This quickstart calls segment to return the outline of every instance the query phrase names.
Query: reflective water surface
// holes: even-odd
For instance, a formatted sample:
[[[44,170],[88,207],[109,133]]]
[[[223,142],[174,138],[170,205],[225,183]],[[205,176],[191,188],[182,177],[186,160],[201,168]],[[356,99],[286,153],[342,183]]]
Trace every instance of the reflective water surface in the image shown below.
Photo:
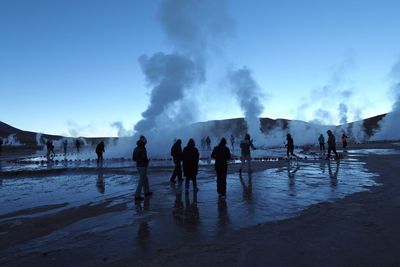
[[[12,262],[56,251],[59,257],[84,253],[91,255],[99,252],[103,260],[115,260],[122,257],[159,250],[166,247],[185,245],[193,239],[202,240],[209,240],[225,234],[230,230],[243,228],[266,222],[295,216],[307,206],[321,202],[332,201],[353,193],[367,190],[372,186],[378,186],[373,178],[375,174],[368,172],[364,163],[354,157],[347,157],[339,161],[303,161],[255,162],[255,172],[241,175],[237,172],[238,165],[231,165],[227,181],[227,199],[220,199],[216,192],[216,181],[213,166],[202,166],[198,178],[199,192],[186,193],[179,184],[172,185],[168,182],[173,168],[150,168],[149,175],[151,190],[155,193],[149,198],[135,204],[133,196],[138,177],[132,163],[127,161],[106,161],[102,168],[98,168],[90,161],[85,165],[94,167],[90,172],[83,168],[79,171],[80,165],[74,166],[79,170],[72,173],[53,174],[46,171],[57,166],[42,165],[42,175],[29,176],[29,168],[24,165],[27,172],[17,177],[8,177],[4,174],[0,180],[0,237],[9,238],[21,226],[37,231],[38,222],[52,221],[57,226],[43,233],[0,250],[0,258]],[[85,259],[80,259],[79,263],[85,266]]]

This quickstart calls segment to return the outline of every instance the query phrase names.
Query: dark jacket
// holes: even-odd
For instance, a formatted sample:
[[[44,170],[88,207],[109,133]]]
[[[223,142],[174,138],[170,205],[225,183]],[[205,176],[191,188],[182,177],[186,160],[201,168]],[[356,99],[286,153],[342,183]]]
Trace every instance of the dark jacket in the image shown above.
[[[231,157],[230,151],[228,147],[226,147],[226,145],[219,144],[218,146],[215,146],[211,154],[211,157],[215,159],[215,166],[216,168],[221,167],[226,167],[227,165],[227,161],[232,158]]]
[[[327,142],[329,147],[336,147],[336,143],[334,134],[332,133],[328,134],[329,138],[328,136],[328,140]]]
[[[137,147],[134,149],[132,157],[133,161],[136,161],[136,166],[139,167],[147,167],[149,162],[149,160],[147,156],[147,151],[145,147],[145,144],[139,140],[138,142],[137,140]]]
[[[174,161],[181,161],[182,159],[182,152],[183,154],[181,144],[180,142],[175,142],[173,146],[171,148],[171,156],[173,157]]]
[[[247,139],[245,139],[241,141],[240,145],[241,151],[241,155],[244,156],[250,156],[250,146],[252,149],[256,149],[255,148],[251,140]]]
[[[183,168],[184,176],[187,177],[192,177],[197,176],[198,171],[199,153],[196,147],[193,139],[190,139],[187,146],[183,149]]]
[[[97,145],[96,149],[96,153],[101,155],[104,151],[105,152],[104,144],[105,143],[101,142]]]
[[[287,137],[287,147],[290,148],[294,148],[294,142],[291,136],[289,134]]]

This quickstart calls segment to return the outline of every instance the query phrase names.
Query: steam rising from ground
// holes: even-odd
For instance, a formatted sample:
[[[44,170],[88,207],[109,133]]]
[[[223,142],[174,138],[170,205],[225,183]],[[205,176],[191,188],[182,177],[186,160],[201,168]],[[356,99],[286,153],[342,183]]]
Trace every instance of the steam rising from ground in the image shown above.
[[[392,79],[395,81],[391,89],[394,96],[395,101],[392,107],[392,111],[386,115],[383,119],[379,124],[379,129],[374,135],[371,139],[374,140],[400,140],[400,125],[399,121],[400,115],[400,61],[398,61],[393,67],[390,74]]]
[[[236,96],[236,97],[245,116],[245,120],[247,124],[247,131],[255,137],[261,137],[260,124],[260,119],[261,115],[264,110],[264,106],[261,102],[263,95],[261,89],[255,81],[250,70],[244,66],[243,68],[233,71],[228,75],[232,90]]]

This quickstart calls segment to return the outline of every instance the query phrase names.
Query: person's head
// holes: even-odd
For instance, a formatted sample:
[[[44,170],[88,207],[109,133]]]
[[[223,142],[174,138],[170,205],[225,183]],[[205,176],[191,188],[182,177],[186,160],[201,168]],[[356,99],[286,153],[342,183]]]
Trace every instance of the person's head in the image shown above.
[[[177,139],[176,143],[180,145],[181,145],[182,141],[181,139]]]
[[[195,142],[192,138],[188,141],[187,146],[188,147],[195,147]]]
[[[332,135],[332,134],[331,130],[328,130],[327,133],[328,135]]]
[[[291,134],[289,133],[287,133],[287,138],[291,138]]]
[[[144,135],[141,135],[139,139],[144,145],[147,144],[147,140]]]
[[[219,144],[219,145],[223,146],[227,145],[225,144],[227,143],[225,138],[222,138]]]
[[[250,135],[248,134],[245,135],[245,140],[250,140]]]
[[[104,145],[104,141],[101,141],[100,144],[103,145]]]

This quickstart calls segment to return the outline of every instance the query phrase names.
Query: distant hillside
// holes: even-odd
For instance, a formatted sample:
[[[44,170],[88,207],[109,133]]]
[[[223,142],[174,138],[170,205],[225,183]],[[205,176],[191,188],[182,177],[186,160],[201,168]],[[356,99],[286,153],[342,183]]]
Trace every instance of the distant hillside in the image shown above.
[[[221,132],[230,132],[236,136],[242,135],[246,130],[246,126],[244,118],[232,118],[234,119],[218,120],[194,123],[194,126],[209,133],[211,135],[217,135]],[[13,134],[15,134],[18,141],[22,144],[30,146],[36,146],[36,138],[38,133],[27,131],[25,131],[18,129],[0,121],[0,137],[4,139]],[[284,130],[288,128],[290,120],[280,119],[260,118],[262,132],[267,133],[272,129],[279,128]],[[364,129],[367,136],[371,136],[373,134],[374,130],[378,128],[378,122],[387,114],[382,114],[370,118],[364,119],[363,122]],[[62,136],[56,135],[41,134],[41,140],[43,144],[45,139],[59,140],[63,138]],[[106,137],[102,138],[84,138],[85,141],[92,144],[96,143],[100,140],[109,139]],[[353,123],[349,123],[348,127],[351,127]],[[113,140],[117,138],[109,138]]]

